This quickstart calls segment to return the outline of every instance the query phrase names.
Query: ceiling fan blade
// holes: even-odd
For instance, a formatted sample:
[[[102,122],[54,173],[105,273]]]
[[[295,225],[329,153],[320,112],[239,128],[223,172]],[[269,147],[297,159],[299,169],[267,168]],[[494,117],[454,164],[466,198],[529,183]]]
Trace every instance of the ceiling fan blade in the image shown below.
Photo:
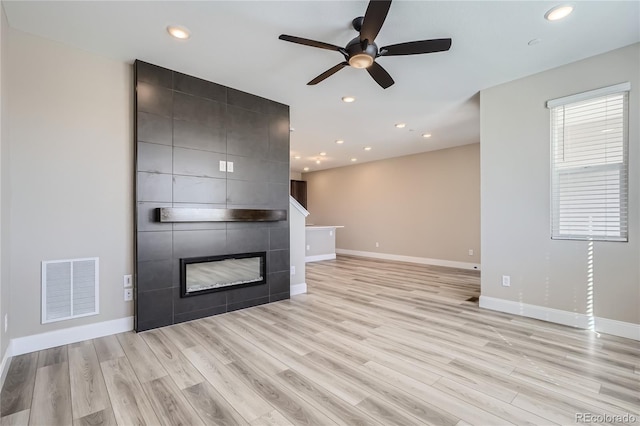
[[[309,85],[315,85],[329,77],[337,72],[343,68],[349,65],[348,62],[343,62],[338,64],[326,71],[319,75],[308,83],[306,84]]]
[[[360,41],[368,40],[369,44],[372,44],[377,36],[385,20],[391,4],[391,0],[371,0],[366,11],[360,32]]]
[[[380,48],[379,56],[392,56],[409,55],[431,53],[435,52],[446,51],[450,49],[452,41],[450,38],[444,38],[442,39],[437,39],[417,41],[396,44],[387,46]]]
[[[287,35],[283,34],[279,36],[279,39],[290,42],[309,46],[319,48],[335,51],[342,52],[344,48],[330,44],[318,41]]]
[[[372,62],[374,63],[369,67],[367,69],[368,72],[375,81],[384,89],[389,87],[394,84],[394,80],[392,78],[384,68],[376,62]]]

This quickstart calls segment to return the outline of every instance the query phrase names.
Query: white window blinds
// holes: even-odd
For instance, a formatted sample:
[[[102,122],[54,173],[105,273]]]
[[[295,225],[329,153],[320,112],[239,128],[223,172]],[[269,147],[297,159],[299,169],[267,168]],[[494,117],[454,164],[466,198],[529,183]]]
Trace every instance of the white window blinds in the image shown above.
[[[550,101],[546,104],[551,110],[551,229],[552,239],[565,239],[627,241],[628,157],[628,102],[629,82],[614,86]]]

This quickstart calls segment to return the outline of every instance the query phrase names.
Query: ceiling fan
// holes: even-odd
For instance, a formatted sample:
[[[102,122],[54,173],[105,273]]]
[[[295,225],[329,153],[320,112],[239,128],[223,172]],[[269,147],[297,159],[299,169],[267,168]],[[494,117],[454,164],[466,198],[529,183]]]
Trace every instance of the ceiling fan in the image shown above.
[[[352,20],[353,27],[360,35],[349,42],[344,48],[326,43],[284,34],[280,35],[279,39],[295,43],[339,52],[344,56],[345,60],[319,75],[308,83],[308,85],[315,85],[347,66],[361,69],[365,67],[371,76],[384,90],[394,84],[394,80],[382,66],[377,63],[375,59],[382,56],[395,56],[431,53],[450,50],[451,44],[451,38],[425,40],[401,43],[378,48],[375,40],[385,20],[391,5],[391,0],[382,1],[371,0],[363,17],[358,17]]]

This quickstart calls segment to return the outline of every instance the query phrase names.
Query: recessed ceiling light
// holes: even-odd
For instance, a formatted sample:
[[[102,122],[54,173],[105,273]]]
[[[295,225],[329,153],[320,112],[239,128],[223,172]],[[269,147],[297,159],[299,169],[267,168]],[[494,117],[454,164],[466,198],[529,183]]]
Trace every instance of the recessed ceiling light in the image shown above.
[[[328,154],[325,152],[320,152],[321,157],[322,156],[326,156]]]
[[[169,34],[175,38],[182,39],[188,39],[190,38],[190,34],[189,30],[184,27],[180,26],[174,26],[172,25],[167,27],[167,30]]]
[[[345,96],[341,98],[343,102],[347,103],[351,103],[355,101],[356,100],[355,97],[351,96]]]
[[[321,164],[321,161],[320,160],[316,160],[316,164]]]
[[[398,123],[394,125],[396,126],[394,127],[399,128],[404,128],[406,125],[406,123]]]
[[[364,147],[365,152],[366,151],[368,151],[372,150],[372,147],[366,146],[368,147]]]
[[[426,138],[430,138],[432,135],[428,133],[425,133],[421,135],[423,136],[421,137]]]
[[[356,162],[357,160],[357,158],[351,158],[350,162],[351,161],[352,162]]]
[[[304,167],[303,170],[305,171],[309,171],[310,170],[309,167]]]
[[[297,160],[301,159],[301,156],[296,156],[293,158]]]
[[[567,5],[560,5],[551,9],[544,15],[546,20],[552,21],[556,21],[564,18],[570,14],[573,10],[573,6]]]
[[[336,140],[335,143],[338,144],[343,144],[344,142],[344,140]]]

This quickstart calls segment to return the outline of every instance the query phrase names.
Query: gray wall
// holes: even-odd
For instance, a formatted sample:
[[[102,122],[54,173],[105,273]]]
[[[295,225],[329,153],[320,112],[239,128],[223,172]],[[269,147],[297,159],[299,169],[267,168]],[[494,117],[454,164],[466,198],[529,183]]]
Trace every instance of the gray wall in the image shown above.
[[[3,244],[9,241],[10,271],[10,335],[12,339],[73,327],[129,317],[133,312],[133,303],[123,301],[123,275],[133,273],[133,206],[132,69],[131,65],[105,58],[9,28],[8,92],[9,112],[9,145],[11,160],[9,165],[11,236],[2,233]],[[41,325],[41,261],[93,256],[100,258],[100,315],[91,316]]]
[[[9,332],[5,333],[4,324],[5,315],[8,315],[10,306],[9,299],[10,290],[9,277],[10,266],[9,257],[10,225],[9,208],[10,191],[9,184],[9,150],[8,127],[8,55],[9,37],[8,24],[3,7],[0,3],[0,122],[0,235],[2,236],[0,246],[0,363],[4,356],[9,344]]]
[[[549,111],[544,107],[547,100],[627,81],[631,81],[629,145],[629,242],[593,242],[594,276],[594,315],[598,317],[640,324],[640,274],[639,265],[640,151],[639,143],[640,43],[627,47],[481,91],[482,254],[482,296],[583,314],[587,313],[588,281],[588,242],[550,240],[550,134]],[[501,287],[501,275],[511,275],[511,287]]]
[[[259,222],[159,223],[155,217],[156,208],[163,207],[236,208],[253,209],[289,209],[289,107],[282,104],[146,63],[137,61],[137,234],[137,277],[136,330],[140,331],[283,299],[289,297],[289,221]],[[267,251],[267,283],[184,298],[180,297],[180,259],[185,258]],[[219,172],[219,161],[234,162],[234,172]]]

